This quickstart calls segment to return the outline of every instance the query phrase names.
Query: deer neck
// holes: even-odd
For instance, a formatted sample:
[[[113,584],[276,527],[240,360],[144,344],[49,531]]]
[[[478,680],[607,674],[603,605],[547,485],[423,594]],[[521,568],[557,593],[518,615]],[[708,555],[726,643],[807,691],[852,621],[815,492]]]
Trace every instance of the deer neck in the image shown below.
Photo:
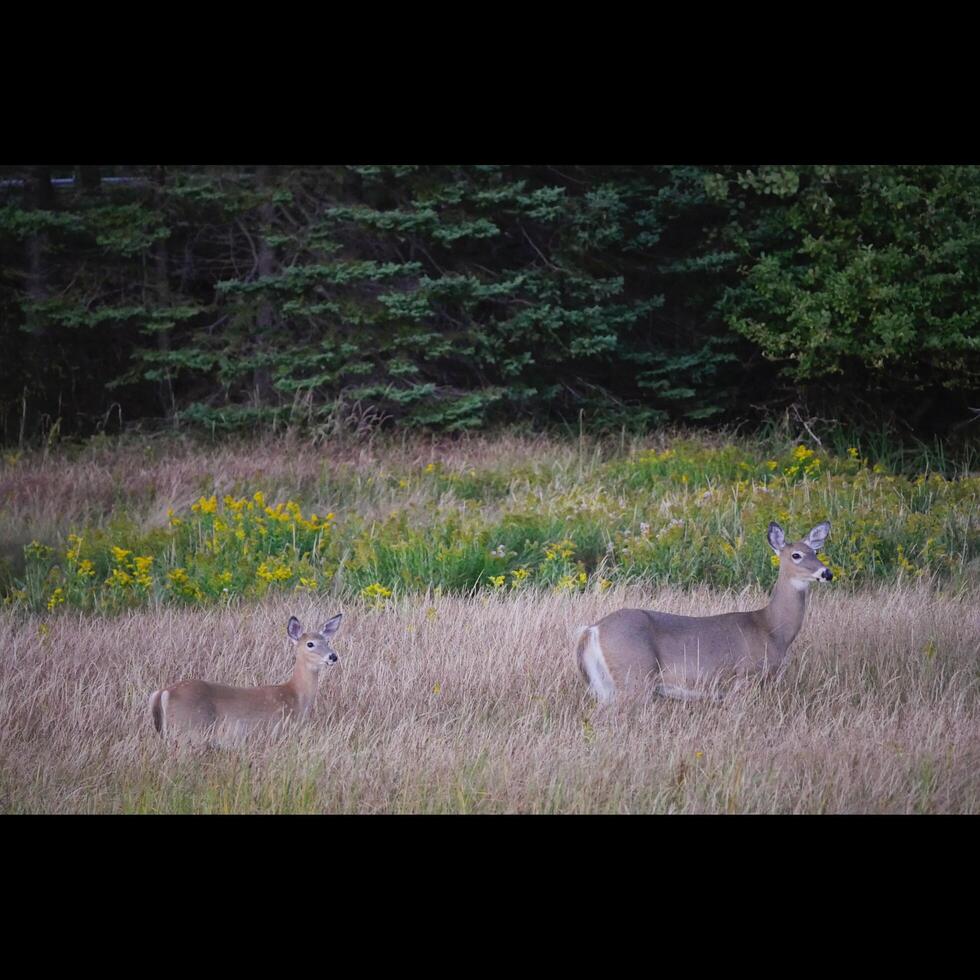
[[[297,714],[302,717],[308,714],[316,695],[319,681],[319,670],[313,668],[303,657],[297,657],[292,675],[286,686],[295,694]]]
[[[781,570],[772,594],[770,602],[764,611],[769,633],[775,642],[784,653],[801,629],[804,617],[806,598],[809,585],[808,581],[792,577]]]

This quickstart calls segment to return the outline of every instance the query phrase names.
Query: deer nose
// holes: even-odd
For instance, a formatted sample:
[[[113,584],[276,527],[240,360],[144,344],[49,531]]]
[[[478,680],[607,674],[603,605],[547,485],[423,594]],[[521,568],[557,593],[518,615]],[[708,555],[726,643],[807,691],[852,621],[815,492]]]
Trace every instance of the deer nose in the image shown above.
[[[327,658],[330,663],[335,663],[338,661],[338,657],[336,653],[331,653]]]
[[[827,581],[831,581],[833,578],[833,574],[830,570],[825,568],[821,574],[822,578]]]

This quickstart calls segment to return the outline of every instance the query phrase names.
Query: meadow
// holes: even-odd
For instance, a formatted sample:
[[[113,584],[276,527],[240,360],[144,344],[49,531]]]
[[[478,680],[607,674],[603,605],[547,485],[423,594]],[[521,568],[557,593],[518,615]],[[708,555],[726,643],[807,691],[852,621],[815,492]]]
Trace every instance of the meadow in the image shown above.
[[[910,468],[858,444],[830,451],[815,442],[666,433],[643,439],[557,439],[512,435],[459,438],[272,439],[217,447],[170,438],[109,441],[4,456],[0,472],[0,643],[0,812],[976,812],[980,807],[980,525],[980,474],[928,464]],[[597,709],[575,668],[571,638],[575,628],[627,604],[698,615],[763,605],[776,573],[764,529],[774,519],[796,537],[824,518],[834,525],[823,556],[836,575],[833,584],[816,587],[787,672],[777,683],[744,689],[721,705],[652,700]],[[148,692],[187,675],[241,685],[280,682],[292,667],[285,620],[321,621],[340,610],[346,615],[336,644],[342,662],[325,673],[310,724],[251,739],[239,749],[201,752],[164,744],[148,722]]]

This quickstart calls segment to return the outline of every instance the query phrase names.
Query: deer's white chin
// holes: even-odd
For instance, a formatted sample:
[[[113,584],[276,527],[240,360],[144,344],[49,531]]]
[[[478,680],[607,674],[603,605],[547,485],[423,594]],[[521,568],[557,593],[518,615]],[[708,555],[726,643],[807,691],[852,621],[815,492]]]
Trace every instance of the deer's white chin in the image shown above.
[[[808,589],[811,579],[805,579],[793,578],[792,583],[794,588],[800,591],[805,591]]]

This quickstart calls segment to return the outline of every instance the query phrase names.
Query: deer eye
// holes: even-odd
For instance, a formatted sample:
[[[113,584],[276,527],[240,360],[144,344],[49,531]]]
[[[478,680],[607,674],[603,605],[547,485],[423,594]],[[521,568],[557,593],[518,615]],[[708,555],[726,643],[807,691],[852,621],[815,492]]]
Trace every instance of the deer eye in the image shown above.
[[[797,561],[801,560],[802,556],[800,553],[793,553],[792,556],[793,560]]]
[[[312,649],[315,645],[313,641],[308,641],[306,645],[307,645],[307,647]]]

